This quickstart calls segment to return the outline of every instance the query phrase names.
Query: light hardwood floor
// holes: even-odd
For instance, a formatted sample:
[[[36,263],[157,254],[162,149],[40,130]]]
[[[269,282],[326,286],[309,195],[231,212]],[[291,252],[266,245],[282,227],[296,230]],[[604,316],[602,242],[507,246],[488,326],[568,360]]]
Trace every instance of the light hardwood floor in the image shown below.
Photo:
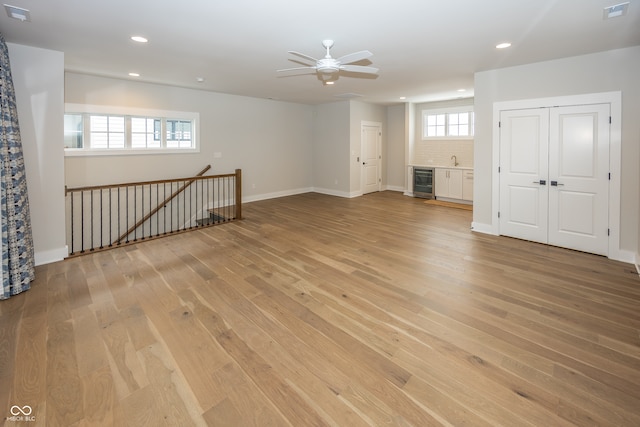
[[[506,238],[470,232],[471,212],[430,205],[394,192],[380,192],[350,200],[312,193],[246,204],[242,221],[38,267],[32,290],[0,303],[0,417],[6,425],[91,426],[361,426],[370,425],[567,426],[640,426],[640,280],[633,266],[597,256]],[[11,406],[31,406],[33,421],[20,424],[9,419]]]

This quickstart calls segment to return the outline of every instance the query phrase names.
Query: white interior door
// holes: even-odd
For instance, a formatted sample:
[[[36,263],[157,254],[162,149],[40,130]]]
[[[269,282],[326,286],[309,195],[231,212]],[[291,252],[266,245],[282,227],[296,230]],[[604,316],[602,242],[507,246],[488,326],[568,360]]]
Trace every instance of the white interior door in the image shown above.
[[[381,125],[377,123],[362,123],[362,190],[363,194],[380,191],[381,181]]]
[[[609,123],[610,108],[609,104],[592,105],[554,108],[550,110],[550,128],[549,149],[554,155],[549,158],[550,185],[549,190],[549,243],[555,245],[598,254],[606,255],[608,251]]]
[[[608,255],[609,145],[609,104],[588,105],[501,111],[500,119],[500,234],[598,254]]]
[[[548,139],[549,117],[547,109],[526,109],[500,112],[500,234],[543,243],[547,243],[548,237]]]

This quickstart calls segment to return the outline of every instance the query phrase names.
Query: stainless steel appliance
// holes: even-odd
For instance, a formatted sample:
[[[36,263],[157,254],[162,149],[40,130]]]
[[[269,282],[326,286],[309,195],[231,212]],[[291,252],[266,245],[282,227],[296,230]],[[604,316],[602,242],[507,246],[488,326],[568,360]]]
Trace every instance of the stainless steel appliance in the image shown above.
[[[413,172],[413,193],[414,197],[418,197],[423,198],[430,199],[434,198],[434,189],[435,185],[434,172],[434,168],[422,167],[414,167]]]

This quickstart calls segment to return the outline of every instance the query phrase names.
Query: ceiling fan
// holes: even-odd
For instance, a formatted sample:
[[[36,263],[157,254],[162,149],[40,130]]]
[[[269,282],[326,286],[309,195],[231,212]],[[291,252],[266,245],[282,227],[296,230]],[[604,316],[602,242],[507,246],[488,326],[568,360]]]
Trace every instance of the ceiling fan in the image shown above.
[[[287,52],[302,58],[308,62],[315,64],[307,64],[301,61],[292,59],[292,61],[301,63],[306,66],[276,70],[278,72],[301,71],[314,70],[325,83],[331,81],[337,80],[339,73],[343,71],[351,73],[356,73],[374,75],[378,74],[378,68],[352,64],[369,58],[373,55],[370,51],[365,50],[345,55],[336,59],[331,57],[330,50],[334,43],[334,40],[323,40],[322,45],[326,50],[326,54],[323,58],[317,59],[305,54],[294,51]]]

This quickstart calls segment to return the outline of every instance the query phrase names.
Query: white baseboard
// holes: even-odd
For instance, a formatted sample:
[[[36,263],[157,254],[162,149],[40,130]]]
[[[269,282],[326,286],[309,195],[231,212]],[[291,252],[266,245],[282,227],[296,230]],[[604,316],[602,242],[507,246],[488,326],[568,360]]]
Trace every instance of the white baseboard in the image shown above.
[[[317,193],[347,198],[352,198],[357,196],[357,194],[353,194],[348,192],[340,191],[332,189],[320,188],[316,187],[308,191],[318,192]]]
[[[396,186],[388,185],[384,188],[385,190],[401,192],[405,192],[405,188],[401,186]]]
[[[631,264],[638,264],[638,255],[631,251],[619,249],[620,250],[610,251],[608,258],[614,260]]]
[[[35,252],[34,257],[36,266],[41,265],[47,264],[64,260],[69,254],[68,248],[69,247],[65,245],[64,247],[56,249],[44,251]]]
[[[364,195],[361,191],[348,192],[318,187],[310,187],[308,188],[303,188],[271,193],[268,193],[243,197],[243,203],[248,203],[256,201],[264,200],[312,192],[339,197],[348,198],[354,198]],[[405,191],[402,187],[387,186],[383,190],[403,192]]]
[[[636,270],[640,276],[640,254],[638,253],[636,253],[635,256],[635,264]]]
[[[313,188],[301,188],[295,189],[281,191],[277,192],[267,193],[249,196],[243,197],[243,203],[248,203],[256,201],[264,200],[295,195],[300,194],[306,193],[314,191]]]
[[[493,225],[489,224],[485,224],[476,222],[472,222],[472,223],[471,227],[472,231],[483,233],[485,234],[496,235],[496,234],[493,229]]]

